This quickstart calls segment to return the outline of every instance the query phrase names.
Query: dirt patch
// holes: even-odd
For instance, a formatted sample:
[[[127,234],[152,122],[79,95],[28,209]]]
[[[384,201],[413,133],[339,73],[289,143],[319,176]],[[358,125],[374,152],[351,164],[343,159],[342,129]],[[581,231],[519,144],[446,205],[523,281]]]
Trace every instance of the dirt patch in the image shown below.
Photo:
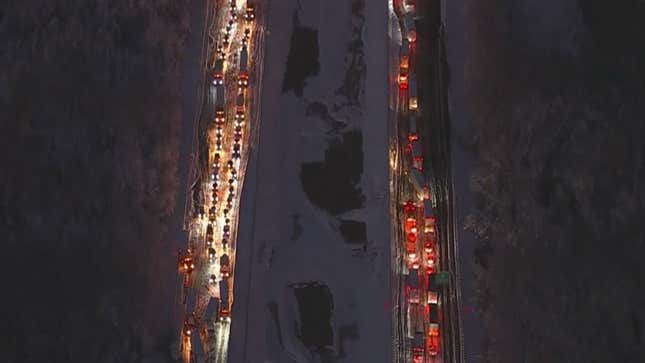
[[[318,31],[312,28],[300,26],[299,20],[295,11],[293,17],[293,22],[294,26],[291,38],[290,47],[287,62],[287,67],[284,78],[282,88],[283,93],[293,90],[298,97],[302,97],[303,91],[306,84],[306,79],[319,73],[320,68],[319,59]]]
[[[362,134],[360,130],[352,130],[342,134],[342,138],[334,138],[329,141],[329,145],[325,153],[325,161],[319,162],[302,163],[300,177],[304,192],[313,204],[335,215],[362,207],[365,199],[358,184],[363,171]]]
[[[366,223],[364,222],[355,221],[349,220],[341,220],[339,229],[344,238],[347,243],[354,244],[367,244]]]
[[[299,336],[305,346],[321,351],[333,344],[333,331],[330,323],[331,315],[333,308],[333,300],[332,295],[327,286],[318,282],[312,282],[292,286],[298,305],[300,316]]]

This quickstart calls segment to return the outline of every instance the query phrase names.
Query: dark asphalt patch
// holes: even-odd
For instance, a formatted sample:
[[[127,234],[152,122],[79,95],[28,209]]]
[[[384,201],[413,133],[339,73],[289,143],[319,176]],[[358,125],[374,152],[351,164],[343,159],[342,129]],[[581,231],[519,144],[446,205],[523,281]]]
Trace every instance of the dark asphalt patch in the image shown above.
[[[302,163],[300,177],[304,192],[313,204],[335,215],[355,209],[359,209],[363,206],[365,197],[358,185],[363,171],[362,133],[358,129],[342,133],[342,138],[332,138],[326,151],[324,161],[318,162]]]
[[[334,307],[332,295],[327,286],[318,282],[313,282],[299,285],[292,287],[298,304],[298,308],[300,315],[299,337],[305,346],[321,351],[326,347],[332,346],[333,342],[333,331],[330,321],[332,312]]]
[[[357,221],[347,220],[341,220],[339,229],[344,238],[347,243],[352,244],[366,244],[367,242],[366,223]]]
[[[287,67],[284,78],[281,92],[286,93],[293,90],[297,97],[302,97],[304,86],[305,88],[307,78],[317,75],[320,69],[319,58],[318,31],[312,28],[300,26],[299,20],[295,11],[293,17],[293,22],[294,26],[291,38],[290,48],[287,60]]]

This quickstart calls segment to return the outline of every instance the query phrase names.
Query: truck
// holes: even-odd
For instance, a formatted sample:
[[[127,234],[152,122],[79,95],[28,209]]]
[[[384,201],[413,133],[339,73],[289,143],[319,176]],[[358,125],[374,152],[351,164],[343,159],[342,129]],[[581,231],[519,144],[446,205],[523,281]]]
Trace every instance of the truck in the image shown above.
[[[424,336],[423,332],[415,332],[414,337],[412,340],[411,348],[412,358],[413,363],[423,363],[424,355]]]
[[[414,73],[413,73],[409,75],[409,79],[408,81],[409,85],[408,90],[408,110],[413,112],[418,110],[418,105],[417,91],[416,78],[414,74]]]
[[[208,249],[208,257],[209,263],[214,263],[216,256],[216,252],[214,248],[210,247]]]
[[[243,46],[240,52],[239,65],[238,86],[244,88],[248,87],[248,51],[246,46]]]
[[[433,273],[428,275],[428,282],[427,286],[428,292],[430,292],[438,294],[439,292],[439,285],[437,282],[437,272],[433,272]]]
[[[236,100],[236,115],[235,113],[236,126],[241,124],[243,121],[245,117],[245,101],[244,92],[240,92],[237,97]]]
[[[220,258],[220,271],[222,278],[223,279],[227,279],[230,275],[230,260],[228,255],[227,254],[223,254]]]
[[[423,159],[422,148],[421,144],[419,140],[415,140],[410,143],[411,153],[411,161],[412,167],[420,171],[424,170],[423,169]]]
[[[413,14],[406,14],[403,19],[403,22],[405,34],[406,39],[413,45],[416,41],[416,36],[417,38],[415,24]]]
[[[218,314],[220,321],[230,320],[229,315],[230,317],[230,310],[229,303],[230,305],[229,296],[229,284],[228,279],[224,279],[219,282],[220,294],[220,299],[219,314]]]
[[[254,20],[255,18],[255,7],[252,1],[251,0],[247,0],[245,12],[244,16],[245,20],[250,22]]]
[[[215,102],[215,118],[216,124],[220,124],[224,123],[224,119],[225,117],[224,113],[225,93],[223,83],[215,86],[216,99]]]
[[[417,119],[416,115],[412,114],[409,116],[408,127],[408,143],[410,143],[415,140],[418,140],[419,138],[417,124]]]
[[[426,178],[423,172],[413,167],[410,172],[413,185],[417,194],[421,199],[426,200],[429,198],[429,187],[428,189]]]
[[[439,308],[437,302],[433,302],[435,303],[429,303],[428,306],[428,325],[429,327],[433,325],[434,324],[439,324]]]
[[[212,238],[213,234],[213,224],[211,223],[210,222],[207,226],[206,233],[207,239],[210,238]]]
[[[435,234],[436,228],[436,222],[433,205],[431,199],[426,199],[428,200],[424,200],[424,233],[429,234]]]
[[[213,82],[214,86],[223,85],[223,73],[224,59],[223,59],[219,57],[215,60],[214,64],[213,75]]]
[[[406,279],[406,291],[408,299],[408,303],[413,304],[419,304],[420,300],[419,293],[419,282],[418,269],[412,268],[414,269],[410,269]]]
[[[209,208],[209,222],[214,223],[216,219],[216,208],[217,207],[213,206]]]

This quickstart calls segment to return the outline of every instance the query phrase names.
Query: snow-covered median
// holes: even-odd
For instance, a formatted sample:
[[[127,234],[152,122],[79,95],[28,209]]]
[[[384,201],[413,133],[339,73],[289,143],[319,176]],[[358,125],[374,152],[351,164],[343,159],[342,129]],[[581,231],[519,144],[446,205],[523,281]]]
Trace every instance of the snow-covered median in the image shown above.
[[[361,1],[285,1],[271,2],[267,23],[267,38],[261,111],[260,144],[252,150],[242,197],[237,247],[236,275],[229,355],[229,362],[390,362],[392,356],[390,299],[388,187],[387,96],[386,44],[387,34],[387,2],[365,4]],[[288,61],[290,51],[292,58],[308,55],[296,70]],[[328,296],[329,304],[309,296]]]

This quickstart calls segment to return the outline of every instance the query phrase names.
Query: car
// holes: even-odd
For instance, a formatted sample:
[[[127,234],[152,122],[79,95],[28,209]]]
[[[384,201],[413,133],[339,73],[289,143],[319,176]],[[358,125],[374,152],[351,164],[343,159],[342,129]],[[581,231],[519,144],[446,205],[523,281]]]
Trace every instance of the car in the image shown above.
[[[404,212],[407,214],[411,214],[416,213],[417,208],[413,201],[413,200],[410,199],[406,201],[404,205]]]
[[[230,275],[230,264],[229,257],[227,254],[223,254],[220,258],[220,273],[223,279],[224,278],[228,278]]]
[[[188,255],[182,259],[181,266],[182,270],[189,274],[194,270],[195,266],[192,259],[192,256]]]
[[[214,206],[209,209],[209,221],[211,222],[215,222],[216,216],[216,207]]]
[[[223,85],[223,69],[224,59],[220,57],[220,58],[216,59],[214,65],[213,80],[213,84],[217,86],[222,85]],[[219,54],[221,51],[221,46],[218,47],[220,48],[218,52]]]
[[[208,251],[208,258],[210,263],[213,263],[215,261],[216,253],[215,249],[213,248],[209,248]]]
[[[253,4],[249,4],[249,1],[247,0],[246,10],[244,16],[245,20],[249,21],[250,22],[254,20],[255,18],[255,8]]]
[[[192,334],[193,330],[193,328],[190,323],[186,320],[184,322],[182,331],[185,337],[189,338]]]
[[[224,111],[223,109],[220,109],[216,110],[216,115],[215,120],[216,118],[216,124],[220,124],[224,123],[225,115],[224,116]]]

